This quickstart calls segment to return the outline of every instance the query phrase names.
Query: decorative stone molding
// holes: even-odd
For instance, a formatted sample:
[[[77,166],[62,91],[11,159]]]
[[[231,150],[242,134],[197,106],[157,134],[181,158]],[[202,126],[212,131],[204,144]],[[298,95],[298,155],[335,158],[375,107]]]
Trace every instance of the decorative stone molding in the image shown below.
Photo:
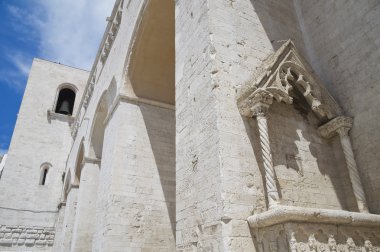
[[[316,115],[323,122],[337,116],[341,111],[338,105],[319,81],[316,77],[312,75],[305,61],[300,57],[295,48],[293,43],[289,40],[273,55],[267,59],[259,69],[264,73],[256,79],[253,85],[249,84],[241,88],[237,98],[237,103],[241,114],[248,117],[256,117],[260,135],[260,143],[265,173],[265,181],[269,206],[271,208],[279,203],[279,195],[276,183],[276,178],[274,170],[268,132],[266,114],[273,100],[287,104],[293,104],[293,94],[292,90],[297,89],[298,93],[302,93],[310,108]]]
[[[87,108],[89,103],[92,96],[93,91],[95,86],[96,80],[96,70],[93,75],[92,74],[91,78],[88,88],[84,97],[84,100],[83,105],[86,110]]]
[[[289,247],[291,252],[298,252],[296,251],[305,252],[346,252],[364,252],[371,251],[376,252],[380,251],[379,247],[374,247],[370,240],[366,240],[361,244],[356,244],[352,237],[348,237],[344,243],[337,244],[336,239],[335,241],[334,235],[330,235],[327,244],[324,240],[319,241],[315,238],[315,234],[311,234],[307,243],[303,242],[297,242],[293,235],[289,244],[291,244]],[[282,251],[288,251],[285,247]]]
[[[265,61],[258,71],[263,73],[257,77],[255,82],[244,85],[239,92],[237,98],[237,102],[241,115],[249,117],[256,117],[260,135],[260,144],[265,171],[266,186],[270,208],[279,201],[275,180],[275,175],[273,167],[270,144],[269,140],[266,114],[273,100],[287,104],[291,104],[295,95],[302,95],[308,104],[310,109],[314,113],[321,123],[326,123],[319,128],[322,137],[329,138],[339,134],[350,178],[360,212],[368,212],[364,191],[361,183],[348,133],[349,130],[352,126],[352,118],[341,116],[342,110],[316,77],[312,73],[308,65],[297,52],[293,43],[289,40],[274,54]]]
[[[258,68],[255,81],[242,86],[238,93],[237,98],[238,107],[242,115],[250,117],[252,114],[252,109],[253,97],[259,92],[267,91],[276,101],[291,104],[293,103],[292,90],[297,89],[304,97],[308,103],[311,109],[321,121],[326,121],[333,118],[342,113],[341,109],[336,102],[324,87],[316,76],[313,75],[305,60],[299,55],[293,43],[289,40],[274,54],[270,57]]]
[[[265,212],[248,217],[247,220],[251,228],[260,228],[290,222],[302,222],[323,224],[346,225],[354,226],[373,227],[380,228],[380,215],[365,213],[352,212],[341,210],[319,209],[288,206],[279,205],[278,207],[269,210]]]
[[[103,66],[108,56],[112,46],[118,32],[121,21],[123,9],[124,0],[117,0],[113,9],[111,17],[107,18],[108,24],[95,60],[95,62],[90,73],[89,77],[80,106],[78,107],[78,111],[73,124],[71,128],[71,134],[74,139],[76,138],[78,129],[82,118],[81,113],[82,105],[86,110],[88,106],[91,99],[96,82],[97,70],[99,60]]]
[[[35,247],[43,249],[48,247],[52,247],[54,242],[55,234],[55,227],[34,227],[18,226],[14,226],[0,225],[0,250],[5,247],[9,248],[14,247],[20,249],[24,247]],[[25,248],[24,250],[30,250]]]
[[[366,213],[357,213],[339,210],[321,209],[315,209],[296,207],[279,206],[263,213],[252,216],[248,218],[249,225],[257,240],[259,251],[284,251],[299,252],[303,251],[308,252],[341,252],[358,251],[363,252],[372,251],[376,251],[380,252],[380,216]]]
[[[112,46],[118,32],[120,23],[121,23],[123,1],[121,1],[118,9],[113,17],[107,18],[107,21],[109,21],[111,26],[107,34],[107,36],[101,54],[100,59],[103,64],[104,64],[107,59]]]
[[[353,119],[349,117],[341,116],[339,116],[326,123],[318,128],[322,136],[326,138],[330,138],[336,135],[337,134],[339,129],[346,130],[347,130],[347,133],[351,128],[353,124]]]
[[[269,107],[273,102],[273,95],[269,92],[264,89],[258,89],[247,98],[245,102],[241,104],[241,112],[244,116],[251,117],[256,116],[260,113],[266,113]]]

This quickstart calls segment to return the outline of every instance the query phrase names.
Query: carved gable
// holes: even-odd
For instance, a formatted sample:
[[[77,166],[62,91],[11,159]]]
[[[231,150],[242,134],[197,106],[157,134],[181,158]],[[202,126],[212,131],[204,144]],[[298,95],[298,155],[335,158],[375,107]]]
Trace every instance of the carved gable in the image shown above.
[[[325,122],[341,114],[341,109],[336,102],[324,87],[320,80],[313,74],[311,69],[305,60],[298,53],[292,41],[288,40],[281,48],[267,59],[263,63],[259,69],[259,73],[253,82],[242,88],[238,96],[238,105],[241,112],[244,116],[252,117],[252,103],[257,95],[263,91],[268,92],[277,101],[292,105],[295,91],[302,94],[309,105],[310,109],[314,112],[321,122]]]

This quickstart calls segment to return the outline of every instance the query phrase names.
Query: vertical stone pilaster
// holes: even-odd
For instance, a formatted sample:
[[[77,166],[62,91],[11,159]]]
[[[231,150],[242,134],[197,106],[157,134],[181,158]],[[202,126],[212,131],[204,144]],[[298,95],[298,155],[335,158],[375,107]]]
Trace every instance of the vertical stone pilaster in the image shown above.
[[[99,176],[100,160],[91,159],[85,158],[84,163],[82,169],[80,182],[78,196],[78,204],[73,233],[73,239],[71,247],[71,251],[91,251],[92,247],[92,240],[94,232],[95,224],[96,202],[97,196],[97,192]]]
[[[67,196],[64,217],[62,231],[61,236],[59,241],[57,241],[61,243],[58,246],[58,251],[62,252],[69,251],[71,246],[72,236],[73,232],[73,228],[76,214],[78,195],[78,186],[71,185]]]

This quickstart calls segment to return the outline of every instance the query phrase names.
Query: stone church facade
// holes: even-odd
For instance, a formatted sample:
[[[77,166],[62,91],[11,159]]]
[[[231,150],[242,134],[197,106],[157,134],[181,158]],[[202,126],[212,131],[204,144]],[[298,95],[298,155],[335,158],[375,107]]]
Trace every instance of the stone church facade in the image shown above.
[[[0,251],[6,251],[315,251],[380,251],[380,133],[380,87],[377,75],[380,71],[380,2],[376,0],[357,1],[265,0],[116,0],[113,10],[92,68],[90,72],[38,59],[34,60],[7,157],[3,160],[0,181]]]

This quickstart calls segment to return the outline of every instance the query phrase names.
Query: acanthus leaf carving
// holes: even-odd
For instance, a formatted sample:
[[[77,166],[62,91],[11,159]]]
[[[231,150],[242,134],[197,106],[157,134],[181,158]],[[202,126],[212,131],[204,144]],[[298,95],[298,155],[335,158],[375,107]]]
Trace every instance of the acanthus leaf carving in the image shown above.
[[[328,245],[331,252],[336,252],[337,250],[337,244],[335,239],[333,235],[330,235],[328,239]]]
[[[341,116],[339,116],[319,127],[319,130],[322,136],[326,138],[330,138],[334,136],[338,133],[339,134],[347,134],[350,128],[352,127],[353,123],[353,119],[349,117]]]

